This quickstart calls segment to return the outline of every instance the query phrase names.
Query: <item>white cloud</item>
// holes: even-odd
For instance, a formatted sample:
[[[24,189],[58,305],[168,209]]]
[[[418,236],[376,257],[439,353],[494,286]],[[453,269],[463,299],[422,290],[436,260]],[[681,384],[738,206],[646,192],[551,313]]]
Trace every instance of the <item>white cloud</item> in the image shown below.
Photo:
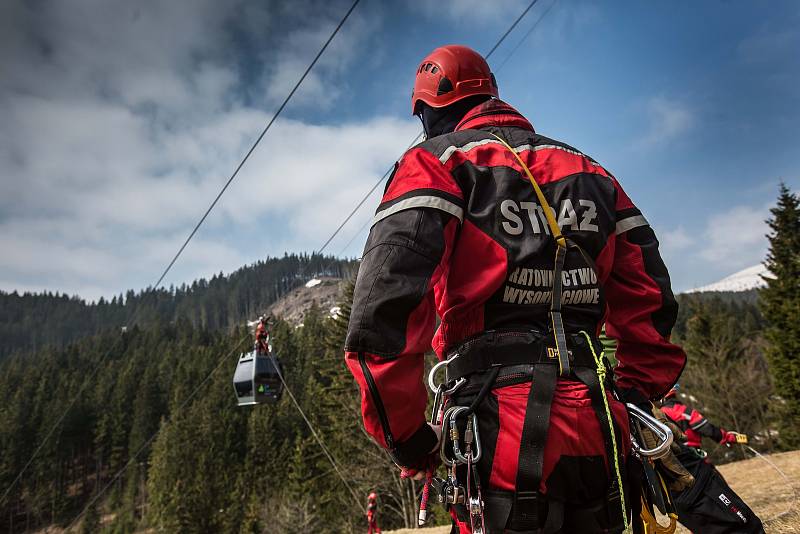
[[[504,22],[511,23],[527,6],[528,2],[524,0],[504,0],[500,1],[472,0],[440,0],[436,1],[424,0],[412,0],[411,6],[433,20],[440,20],[444,16],[456,22],[462,22],[466,20],[481,21]]]
[[[661,249],[671,253],[687,249],[697,242],[686,232],[686,230],[682,227],[678,227],[677,229],[667,231],[660,235],[660,241]]]
[[[163,132],[152,138],[141,119],[123,112],[87,108],[63,109],[47,105],[49,117],[79,115],[81,127],[73,133],[56,128],[46,144],[34,146],[43,158],[16,166],[25,184],[4,179],[2,204],[5,221],[0,222],[0,249],[9,252],[0,263],[0,277],[15,273],[29,286],[34,286],[31,276],[42,281],[40,288],[57,288],[96,297],[97,287],[106,287],[105,294],[121,289],[118,281],[137,277],[144,286],[163,267],[217,192],[266,119],[264,113],[243,109],[218,116],[215,123],[181,132]],[[419,130],[415,121],[378,118],[364,122],[330,126],[312,125],[292,120],[278,121],[241,172],[237,181],[205,225],[212,229],[224,226],[229,234],[244,233],[265,218],[278,218],[291,235],[270,239],[275,245],[270,252],[309,249],[322,243],[332,229],[330,221],[338,221],[368,189]],[[194,254],[198,251],[215,251],[211,243],[196,239],[182,260],[194,276],[232,269],[266,254],[266,248],[243,255],[230,247],[223,253]],[[117,125],[99,136],[86,133],[109,122]],[[38,102],[28,106],[34,116]]]
[[[635,144],[640,148],[655,146],[671,141],[691,128],[694,122],[693,114],[686,105],[675,100],[661,96],[657,96],[649,99],[645,105],[644,110],[647,120],[647,129]]]
[[[682,226],[657,233],[661,243],[660,250],[672,277],[674,290],[681,291],[709,284],[741,270],[762,263],[765,257],[768,245],[767,234],[768,228],[765,222],[769,215],[770,204],[757,205],[737,205],[708,215],[696,228],[689,232]]]
[[[746,62],[753,63],[775,62],[782,58],[794,55],[800,44],[800,33],[796,26],[790,29],[778,28],[772,28],[764,25],[755,32],[743,38],[738,47],[739,56]]]
[[[236,1],[113,2],[84,0],[73,2],[3,2],[0,6],[0,117],[0,289],[58,290],[93,298],[151,284],[171,258],[292,85],[343,14],[348,5],[308,0],[303,5]],[[287,250],[308,250],[322,241],[333,219],[339,218],[399,154],[419,127],[412,121],[378,118],[338,125],[316,125],[293,120],[278,120],[167,280],[181,281],[239,267],[244,263]],[[292,108],[331,106],[343,84],[341,78],[358,44],[378,28],[376,23],[355,12],[292,102]]]
[[[731,272],[760,263],[765,257],[768,243],[766,237],[768,230],[765,220],[768,216],[768,207],[758,208],[742,205],[734,207],[709,217],[699,255],[705,260],[711,263],[716,267],[724,267]]]

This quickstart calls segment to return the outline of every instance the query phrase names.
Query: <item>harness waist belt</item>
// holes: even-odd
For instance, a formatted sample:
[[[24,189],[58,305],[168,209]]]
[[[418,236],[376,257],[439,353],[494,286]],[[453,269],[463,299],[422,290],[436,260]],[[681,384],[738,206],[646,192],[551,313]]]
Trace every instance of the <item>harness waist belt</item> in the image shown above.
[[[463,343],[448,354],[450,362],[447,366],[447,380],[451,381],[477,373],[484,372],[494,367],[530,364],[549,364],[558,365],[558,357],[553,337],[534,330],[527,331],[488,331]],[[582,334],[567,335],[570,366],[596,368],[596,364],[587,340]]]

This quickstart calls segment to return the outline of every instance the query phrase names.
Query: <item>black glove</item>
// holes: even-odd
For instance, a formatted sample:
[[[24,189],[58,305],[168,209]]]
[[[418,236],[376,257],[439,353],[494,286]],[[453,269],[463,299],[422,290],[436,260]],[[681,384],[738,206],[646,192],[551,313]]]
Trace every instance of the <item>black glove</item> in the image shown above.
[[[431,457],[434,456],[438,457],[435,452],[439,442],[439,437],[434,429],[426,422],[408,439],[400,443],[395,444],[395,447],[389,451],[391,458],[397,465],[410,471],[423,471],[431,466]]]

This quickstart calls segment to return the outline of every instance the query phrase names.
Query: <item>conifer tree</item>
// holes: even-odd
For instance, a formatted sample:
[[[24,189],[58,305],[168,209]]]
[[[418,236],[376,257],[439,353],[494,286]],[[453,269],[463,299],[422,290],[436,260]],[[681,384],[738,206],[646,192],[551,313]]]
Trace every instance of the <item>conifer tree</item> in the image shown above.
[[[92,503],[89,507],[81,525],[81,534],[96,534],[100,529],[100,515],[95,503]]]
[[[761,292],[761,306],[768,323],[766,334],[768,343],[767,354],[776,392],[783,401],[775,404],[780,416],[780,441],[786,448],[797,448],[800,444],[800,198],[782,183],[777,205],[770,210],[772,215],[768,222],[771,231],[768,237],[770,242],[766,265],[773,276],[765,278],[768,286]]]
[[[687,321],[686,336],[682,343],[688,357],[688,364],[681,378],[681,392],[693,399],[690,403],[716,424],[728,430],[735,430],[752,436],[762,434],[768,426],[767,415],[771,389],[767,374],[762,342],[751,330],[747,330],[737,306],[727,306],[717,298],[694,302],[691,318]],[[725,448],[711,449],[715,461],[719,462],[731,451]],[[761,448],[770,448],[770,442],[759,442]],[[744,454],[737,447],[736,454]]]

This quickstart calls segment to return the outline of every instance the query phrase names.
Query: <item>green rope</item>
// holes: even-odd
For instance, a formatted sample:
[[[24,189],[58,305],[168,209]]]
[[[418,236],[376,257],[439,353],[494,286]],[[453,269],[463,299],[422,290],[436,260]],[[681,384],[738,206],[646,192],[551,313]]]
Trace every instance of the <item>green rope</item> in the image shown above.
[[[588,343],[596,363],[598,376],[606,414],[610,431],[614,460],[614,465],[620,494],[624,528],[625,533],[630,532],[630,528],[628,520],[624,489],[619,461],[619,456],[615,433],[612,413],[609,405],[605,387],[606,369],[605,364],[596,352],[590,336],[586,331],[579,332],[584,335]]]

